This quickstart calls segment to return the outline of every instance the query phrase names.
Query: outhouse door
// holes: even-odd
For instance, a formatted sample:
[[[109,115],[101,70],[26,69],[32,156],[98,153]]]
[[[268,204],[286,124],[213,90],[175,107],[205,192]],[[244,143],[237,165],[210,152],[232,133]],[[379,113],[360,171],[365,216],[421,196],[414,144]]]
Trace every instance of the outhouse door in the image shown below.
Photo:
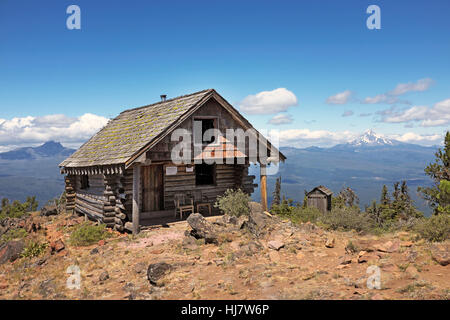
[[[142,174],[142,210],[145,212],[157,211],[164,210],[164,199],[163,176],[163,165],[152,165],[143,167]]]

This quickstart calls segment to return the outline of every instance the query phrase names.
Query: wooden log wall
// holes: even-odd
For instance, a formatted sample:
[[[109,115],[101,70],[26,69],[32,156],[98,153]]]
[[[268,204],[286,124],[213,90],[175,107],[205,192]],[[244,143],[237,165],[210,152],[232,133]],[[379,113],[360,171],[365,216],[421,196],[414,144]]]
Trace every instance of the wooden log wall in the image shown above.
[[[125,213],[126,209],[123,203],[126,197],[124,187],[122,183],[123,175],[118,174],[114,175],[89,175],[89,188],[85,189],[81,189],[81,176],[75,178],[76,191],[74,199],[74,208],[77,213],[85,215],[90,219],[106,224],[106,226],[120,231],[124,231],[124,225],[129,220]]]
[[[105,198],[104,207],[104,218],[103,222],[113,225],[114,229],[119,231],[123,231],[125,223],[129,220],[125,212],[125,207],[123,201],[125,197],[124,188],[122,181],[122,175],[118,174],[114,175],[104,175],[104,183],[105,187],[104,194]],[[105,221],[106,218],[109,221]]]
[[[233,189],[240,188],[245,192],[249,194],[253,193],[254,189],[257,185],[253,184],[254,176],[248,176],[248,165],[238,165],[216,164],[216,185],[196,186],[195,175],[195,167],[193,172],[186,172],[186,168],[191,166],[181,165],[177,166],[177,175],[166,175],[165,173],[166,167],[175,166],[171,164],[166,164],[164,167],[164,195],[165,209],[174,209],[174,195],[178,193],[186,193],[192,195],[194,191],[201,191],[203,196],[206,196],[210,202],[215,202],[217,196],[221,195],[228,189]]]
[[[75,208],[76,184],[76,176],[72,175],[66,175],[65,180],[66,203],[66,211],[71,212],[73,212]]]
[[[103,209],[104,197],[102,196],[94,195],[82,190],[78,190],[76,194],[75,207],[75,211],[79,214],[86,215],[89,219],[98,221],[99,222],[103,222]]]
[[[131,168],[126,170],[125,171],[123,175],[120,179],[121,184],[123,189],[123,193],[121,193],[121,202],[124,208],[124,212],[127,217],[127,221],[132,221],[132,206],[133,184],[133,169]]]

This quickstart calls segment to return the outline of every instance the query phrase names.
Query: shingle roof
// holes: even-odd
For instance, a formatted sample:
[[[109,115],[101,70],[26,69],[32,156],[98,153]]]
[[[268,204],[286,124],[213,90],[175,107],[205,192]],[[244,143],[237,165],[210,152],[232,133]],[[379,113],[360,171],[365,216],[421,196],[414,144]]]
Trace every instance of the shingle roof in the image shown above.
[[[309,192],[308,191],[308,195],[314,191],[317,190],[321,191],[323,193],[328,196],[332,195],[334,193],[331,190],[324,186],[320,185],[321,186],[316,187]]]
[[[124,163],[161,134],[184,114],[205,98],[213,93],[214,89],[209,89],[202,91],[149,105],[124,111],[114,119],[108,122],[108,124],[83,145],[74,153],[60,164],[61,167],[81,167],[98,166]]]

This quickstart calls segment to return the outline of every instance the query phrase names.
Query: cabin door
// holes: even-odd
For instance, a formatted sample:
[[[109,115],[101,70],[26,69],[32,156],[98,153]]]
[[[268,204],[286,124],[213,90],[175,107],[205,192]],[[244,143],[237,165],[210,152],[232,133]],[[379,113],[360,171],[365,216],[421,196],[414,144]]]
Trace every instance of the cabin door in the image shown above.
[[[164,210],[163,175],[163,165],[152,165],[150,166],[146,166],[142,168],[142,198],[143,212],[147,212],[154,211]]]

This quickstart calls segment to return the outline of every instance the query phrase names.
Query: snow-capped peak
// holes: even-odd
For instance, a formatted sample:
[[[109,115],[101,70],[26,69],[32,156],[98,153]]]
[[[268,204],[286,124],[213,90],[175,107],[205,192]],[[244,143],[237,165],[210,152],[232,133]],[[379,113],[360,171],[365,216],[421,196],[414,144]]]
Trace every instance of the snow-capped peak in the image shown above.
[[[365,146],[384,145],[393,145],[393,141],[388,139],[381,135],[375,133],[373,130],[369,129],[364,132],[361,136],[354,140],[350,142],[351,145],[356,146],[360,146],[367,145]]]

